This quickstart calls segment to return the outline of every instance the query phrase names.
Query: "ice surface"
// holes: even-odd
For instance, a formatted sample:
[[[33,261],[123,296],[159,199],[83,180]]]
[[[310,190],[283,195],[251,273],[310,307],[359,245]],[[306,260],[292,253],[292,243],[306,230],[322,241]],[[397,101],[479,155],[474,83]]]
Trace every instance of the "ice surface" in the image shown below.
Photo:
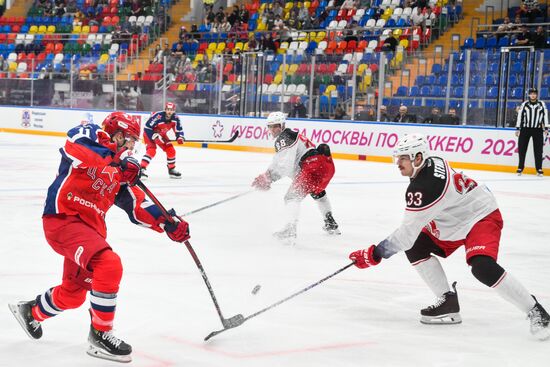
[[[124,272],[115,321],[115,333],[133,346],[133,366],[226,366],[298,367],[391,366],[548,366],[550,343],[537,341],[530,336],[525,315],[497,296],[495,292],[476,281],[465,263],[463,249],[442,262],[450,281],[457,279],[463,325],[435,326],[419,324],[419,309],[435,301],[433,295],[400,253],[375,268],[363,270],[352,267],[327,282],[205,343],[203,337],[222,326],[199,272],[185,247],[161,234],[130,224],[124,212],[115,207],[107,215],[108,241],[123,260]],[[344,234],[332,238],[321,232],[322,218],[310,197],[303,202],[296,247],[280,245],[270,234],[284,225],[283,197],[290,180],[278,181],[270,192],[250,194],[188,217],[192,235],[191,242],[203,264],[226,318],[239,314],[248,315],[287,296],[348,264],[348,253],[381,240],[397,227],[402,217],[404,193],[407,182],[393,165],[337,160],[335,177],[328,190],[334,214]],[[2,240],[0,250],[0,366],[112,366],[116,364],[87,357],[88,304],[43,323],[44,338],[31,342],[8,310],[7,303],[30,299],[61,281],[62,258],[51,250],[42,234],[41,214],[46,191],[58,170],[60,138],[0,133],[0,191]],[[467,172],[472,178],[486,182],[496,195],[505,221],[499,261],[550,309],[550,258],[548,214],[550,187],[548,178],[476,171]],[[183,180],[169,180],[162,150],[150,165],[148,186],[167,207],[186,212],[250,189],[250,181],[267,167],[272,157],[268,154],[185,148],[177,149],[178,168],[183,174]],[[255,295],[251,292],[256,284],[262,289]]]

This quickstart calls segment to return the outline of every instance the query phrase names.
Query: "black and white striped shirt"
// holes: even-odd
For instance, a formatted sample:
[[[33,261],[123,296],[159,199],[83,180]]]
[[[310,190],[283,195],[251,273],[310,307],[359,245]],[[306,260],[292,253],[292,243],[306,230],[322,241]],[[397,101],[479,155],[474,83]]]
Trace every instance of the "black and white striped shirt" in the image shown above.
[[[542,101],[538,100],[534,103],[532,103],[528,100],[523,102],[519,110],[517,118],[516,127],[517,129],[524,128],[541,128],[548,129],[548,112],[545,103]]]

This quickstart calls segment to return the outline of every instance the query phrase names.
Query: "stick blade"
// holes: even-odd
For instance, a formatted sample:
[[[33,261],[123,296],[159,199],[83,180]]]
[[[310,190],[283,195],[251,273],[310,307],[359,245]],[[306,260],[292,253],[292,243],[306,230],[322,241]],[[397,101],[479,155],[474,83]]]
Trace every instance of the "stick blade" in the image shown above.
[[[242,314],[238,314],[236,315],[231,317],[231,318],[223,320],[223,324],[224,328],[229,329],[227,328],[232,328],[240,326],[245,320],[244,316]]]
[[[231,138],[231,139],[228,140],[228,142],[232,142],[236,140],[238,138],[239,134],[238,130],[237,132],[236,130],[234,134]]]

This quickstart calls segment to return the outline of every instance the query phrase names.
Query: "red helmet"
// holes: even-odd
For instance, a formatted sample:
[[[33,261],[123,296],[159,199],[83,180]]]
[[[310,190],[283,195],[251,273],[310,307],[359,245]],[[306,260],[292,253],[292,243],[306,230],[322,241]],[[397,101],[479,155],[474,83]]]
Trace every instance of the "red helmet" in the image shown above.
[[[104,120],[102,124],[103,130],[112,136],[118,132],[123,132],[125,137],[134,137],[136,140],[139,139],[140,133],[140,124],[130,115],[126,113],[118,111],[116,111],[109,114]]]
[[[175,112],[176,108],[176,104],[172,102],[166,102],[165,106],[165,110],[168,109],[174,110]]]

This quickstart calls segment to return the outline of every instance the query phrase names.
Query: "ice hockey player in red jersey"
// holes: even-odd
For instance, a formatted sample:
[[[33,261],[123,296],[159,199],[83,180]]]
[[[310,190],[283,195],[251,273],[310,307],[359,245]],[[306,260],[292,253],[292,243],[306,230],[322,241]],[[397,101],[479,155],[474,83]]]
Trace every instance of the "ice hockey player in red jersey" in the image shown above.
[[[172,130],[175,134],[176,140],[178,144],[183,144],[184,140],[184,133],[179,119],[176,113],[176,104],[168,101],[165,106],[165,110],[154,113],[147,121],[144,127],[144,138],[146,145],[146,152],[141,161],[142,174],[142,178],[148,178],[148,174],[146,173],[146,169],[156,154],[157,146],[161,148],[166,153],[169,178],[180,179],[182,174],[176,170],[176,151],[167,134]]]
[[[550,338],[550,316],[533,295],[529,293],[523,285],[497,263],[497,259],[503,221],[495,198],[486,186],[477,182],[462,173],[454,171],[444,159],[430,155],[429,144],[422,134],[410,134],[400,139],[397,144],[395,154],[396,163],[403,176],[410,177],[410,183],[405,194],[406,208],[402,225],[379,244],[371,246],[367,249],[355,251],[349,256],[360,269],[378,265],[383,258],[388,258],[401,251],[405,251],[407,258],[417,271],[423,280],[438,298],[435,304],[421,310],[421,322],[427,324],[460,323],[459,305],[455,282],[451,291],[445,273],[439,261],[434,255],[445,258],[460,247],[465,246],[466,260],[471,267],[472,274],[482,283],[494,289],[498,295],[513,304],[529,317],[531,334],[542,340]]]
[[[123,271],[120,259],[106,240],[105,214],[113,204],[126,211],[131,222],[159,232],[166,232],[169,238],[177,242],[182,242],[189,238],[188,224],[178,219],[174,225],[166,221],[158,207],[146,200],[144,192],[135,185],[140,176],[139,162],[130,155],[140,134],[140,126],[131,116],[122,112],[113,112],[104,119],[102,128],[94,124],[80,125],[68,131],[64,147],[60,149],[61,160],[57,176],[48,190],[43,217],[43,226],[46,239],[54,251],[64,257],[63,273],[61,284],[53,287],[38,295],[35,300],[9,305],[10,310],[28,335],[35,340],[42,337],[42,322],[67,310],[77,308],[83,304],[89,290],[91,325],[88,338],[89,344],[88,354],[95,357],[122,362],[130,362],[132,347],[112,333],[118,290]]]
[[[285,176],[290,177],[292,181],[291,185],[284,198],[289,220],[286,226],[280,231],[273,234],[278,238],[290,244],[294,244],[297,236],[297,225],[300,202],[309,194],[316,201],[324,219],[324,230],[330,234],[341,234],[337,224],[333,217],[331,205],[325,190],[333,176],[335,172],[335,168],[328,145],[322,144],[317,147],[305,137],[285,126],[287,116],[281,112],[272,112],[267,119],[267,125],[271,135],[275,140],[275,147],[276,153],[271,164],[265,173],[260,174],[253,182],[252,186],[261,190],[268,190],[272,182],[276,181]]]

